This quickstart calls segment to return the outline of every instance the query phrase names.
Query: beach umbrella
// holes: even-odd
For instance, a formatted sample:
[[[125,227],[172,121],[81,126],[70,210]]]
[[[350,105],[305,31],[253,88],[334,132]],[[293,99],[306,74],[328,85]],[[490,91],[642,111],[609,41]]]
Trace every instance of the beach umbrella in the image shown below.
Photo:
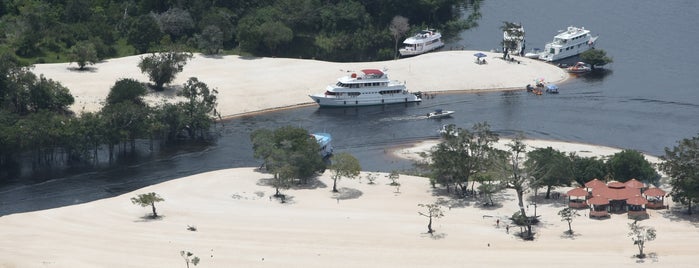
[[[475,53],[474,56],[475,56],[480,59],[480,58],[487,57],[487,55],[481,52],[477,52],[479,53]]]

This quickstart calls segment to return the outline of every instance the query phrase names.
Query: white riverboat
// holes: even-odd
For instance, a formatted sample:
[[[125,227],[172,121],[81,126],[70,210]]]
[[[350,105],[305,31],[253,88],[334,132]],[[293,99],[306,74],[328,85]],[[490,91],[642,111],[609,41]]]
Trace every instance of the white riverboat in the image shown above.
[[[320,147],[320,153],[323,158],[330,157],[333,153],[333,148],[331,143],[332,139],[332,136],[328,133],[312,133],[311,136],[316,140]]]
[[[539,60],[551,61],[555,61],[577,55],[581,53],[594,48],[595,42],[598,36],[593,37],[590,33],[591,32],[583,27],[579,28],[573,26],[569,26],[566,31],[562,31],[554,37],[553,41],[546,44],[544,49],[539,56]]]
[[[406,39],[403,43],[403,48],[399,49],[400,55],[404,57],[417,55],[425,53],[442,47],[445,45],[441,38],[443,37],[439,32],[431,29],[427,29],[421,31],[415,35]]]
[[[311,98],[322,107],[340,107],[363,106],[388,104],[399,103],[409,103],[421,101],[420,93],[410,93],[406,88],[405,84],[399,81],[389,80],[388,76],[385,71],[374,69],[365,69],[358,72],[353,72],[349,75],[345,76],[339,78],[337,84],[327,85],[325,93],[310,95]]]

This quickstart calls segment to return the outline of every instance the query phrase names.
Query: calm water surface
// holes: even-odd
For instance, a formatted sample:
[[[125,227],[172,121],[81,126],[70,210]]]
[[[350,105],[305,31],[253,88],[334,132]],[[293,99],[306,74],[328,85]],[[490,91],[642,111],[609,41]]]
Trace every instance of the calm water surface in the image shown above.
[[[290,125],[333,134],[336,151],[347,151],[359,158],[364,169],[372,171],[387,171],[410,168],[409,162],[394,159],[385,152],[391,148],[416,141],[435,138],[441,125],[451,123],[466,128],[477,122],[487,121],[495,131],[504,136],[522,132],[526,137],[590,143],[638,150],[660,156],[664,147],[673,146],[680,139],[696,136],[699,132],[699,73],[697,69],[699,58],[694,51],[699,40],[698,30],[699,1],[550,1],[536,0],[523,3],[500,0],[485,0],[482,7],[483,16],[478,28],[462,33],[460,40],[453,41],[446,47],[464,47],[471,50],[489,50],[500,46],[502,21],[521,22],[525,28],[528,48],[543,47],[558,31],[570,25],[583,26],[600,36],[597,47],[606,51],[615,61],[603,75],[575,77],[560,85],[560,95],[534,96],[521,91],[477,94],[441,94],[420,104],[340,109],[323,109],[313,106],[238,118],[225,122],[220,138],[215,145],[182,149],[172,152],[164,152],[107,170],[69,174],[50,174],[35,178],[39,183],[12,184],[0,186],[0,215],[37,210],[90,201],[116,195],[148,185],[192,174],[232,167],[257,166],[260,162],[252,157],[249,135],[254,129]],[[427,120],[424,115],[436,108],[457,111],[453,119]]]

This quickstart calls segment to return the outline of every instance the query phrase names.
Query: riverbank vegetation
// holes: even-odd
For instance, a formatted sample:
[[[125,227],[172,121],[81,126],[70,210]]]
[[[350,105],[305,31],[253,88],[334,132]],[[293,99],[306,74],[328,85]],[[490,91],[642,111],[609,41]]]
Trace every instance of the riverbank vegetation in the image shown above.
[[[217,118],[217,91],[195,78],[190,78],[176,94],[179,100],[171,103],[148,104],[143,98],[149,91],[146,85],[133,79],[122,79],[115,82],[111,89],[101,110],[96,112],[84,112],[77,115],[67,107],[74,103],[74,99],[69,90],[57,82],[42,76],[36,76],[29,67],[22,67],[11,57],[6,55],[0,59],[0,71],[6,75],[0,77],[0,171],[0,180],[17,176],[18,166],[31,164],[32,167],[70,166],[90,166],[100,162],[100,155],[111,163],[118,152],[127,153],[136,151],[136,141],[145,141],[152,150],[155,142],[162,145],[181,140],[210,140],[211,127]]]
[[[4,34],[1,38],[0,53],[10,53],[20,58],[23,64],[59,62],[76,62],[81,68],[95,60],[159,51],[176,46],[186,51],[209,54],[230,53],[245,55],[308,58],[336,61],[362,61],[392,59],[395,45],[389,27],[395,16],[407,17],[411,33],[427,27],[439,29],[448,37],[475,26],[480,16],[479,8],[481,0],[466,0],[424,1],[420,0],[384,1],[363,0],[329,1],[314,0],[174,1],[147,0],[143,1],[98,1],[82,0],[50,1],[42,0],[22,1],[13,0],[0,2],[0,28]],[[89,59],[79,61],[77,56]]]

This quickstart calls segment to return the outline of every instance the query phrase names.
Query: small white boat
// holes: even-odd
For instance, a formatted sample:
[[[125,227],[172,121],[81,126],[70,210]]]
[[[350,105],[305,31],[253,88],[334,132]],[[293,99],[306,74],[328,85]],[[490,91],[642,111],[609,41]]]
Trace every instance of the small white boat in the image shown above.
[[[542,52],[540,48],[533,48],[532,50],[524,54],[525,57],[533,59],[538,59]]]
[[[436,119],[448,117],[452,117],[450,116],[455,112],[453,111],[445,111],[441,109],[438,109],[433,112],[431,112],[427,114],[427,118]]]
[[[320,153],[323,158],[330,157],[333,153],[333,147],[331,143],[332,139],[332,136],[328,133],[312,133],[311,135],[316,141],[319,144],[320,148]]]
[[[427,29],[421,31],[415,35],[406,39],[403,43],[403,48],[399,49],[400,55],[404,57],[417,55],[429,52],[441,48],[446,44],[441,40],[442,36],[439,32],[432,29]]]
[[[554,37],[553,41],[546,44],[544,50],[539,57],[540,60],[549,61],[554,61],[578,55],[581,53],[594,48],[595,42],[598,36],[593,37],[590,33],[591,32],[583,27],[579,28],[573,26],[569,26],[566,31],[562,31]]]
[[[574,65],[566,68],[566,70],[568,73],[572,73],[577,74],[590,72],[592,68],[583,62],[578,62]]]

